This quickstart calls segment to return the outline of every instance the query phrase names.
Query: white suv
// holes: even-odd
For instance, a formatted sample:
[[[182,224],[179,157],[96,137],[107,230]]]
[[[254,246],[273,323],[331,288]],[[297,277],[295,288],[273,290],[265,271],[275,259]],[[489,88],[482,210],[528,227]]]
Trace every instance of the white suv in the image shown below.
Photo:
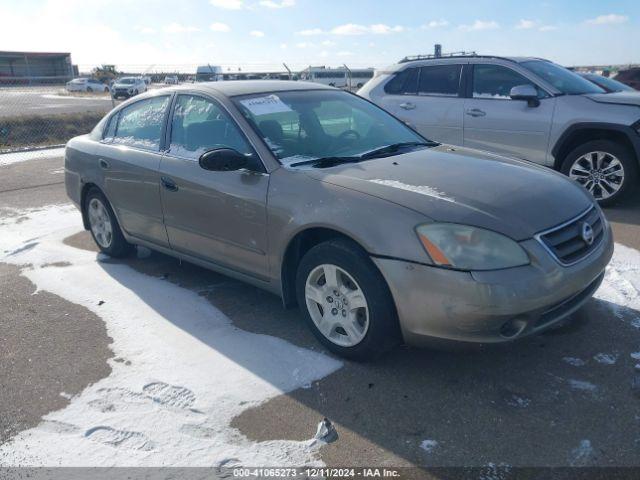
[[[640,92],[606,93],[603,89],[563,67],[539,58],[510,58],[474,55],[470,56],[407,59],[387,69],[365,85],[358,94],[376,103],[413,127],[427,138],[444,143],[474,148],[520,158],[556,169],[582,184],[603,205],[611,204],[623,197],[637,183],[640,153]]]
[[[139,77],[124,77],[117,80],[112,87],[112,93],[114,98],[123,97],[131,97],[147,91],[147,86],[144,80]]]

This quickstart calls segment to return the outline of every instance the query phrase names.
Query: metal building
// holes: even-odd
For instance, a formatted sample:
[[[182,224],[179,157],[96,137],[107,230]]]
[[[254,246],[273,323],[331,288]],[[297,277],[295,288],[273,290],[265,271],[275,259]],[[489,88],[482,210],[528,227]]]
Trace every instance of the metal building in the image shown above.
[[[71,60],[71,53],[37,52],[28,52],[0,51],[0,83],[11,81],[25,83],[55,83],[71,79],[74,75],[74,69]]]

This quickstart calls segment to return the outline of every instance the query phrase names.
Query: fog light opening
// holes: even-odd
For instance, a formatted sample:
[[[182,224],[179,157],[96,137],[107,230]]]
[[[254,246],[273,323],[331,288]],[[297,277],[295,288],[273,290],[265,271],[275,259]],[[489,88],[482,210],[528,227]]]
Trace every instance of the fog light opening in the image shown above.
[[[519,335],[526,328],[527,322],[523,319],[513,319],[504,323],[500,329],[500,334],[505,338],[513,338]]]

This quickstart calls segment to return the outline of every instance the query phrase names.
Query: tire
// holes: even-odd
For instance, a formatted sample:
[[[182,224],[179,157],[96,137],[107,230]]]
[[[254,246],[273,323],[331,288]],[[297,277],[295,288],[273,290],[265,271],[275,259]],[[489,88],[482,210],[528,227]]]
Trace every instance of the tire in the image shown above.
[[[137,91],[139,90],[134,90],[132,97],[133,96],[137,96],[139,92]]]
[[[577,181],[590,191],[601,206],[610,206],[622,200],[634,187],[638,180],[638,161],[628,148],[618,143],[607,140],[594,140],[580,145],[568,154],[561,166],[562,173]],[[601,171],[614,173],[610,175],[601,175]],[[595,181],[587,173],[595,174]]]
[[[109,92],[109,88],[107,87],[105,87],[104,92],[107,93]]]
[[[325,242],[310,249],[303,257],[298,267],[296,278],[296,293],[298,302],[306,322],[318,340],[333,353],[354,360],[370,360],[376,358],[400,343],[401,337],[395,305],[385,280],[365,251],[352,242],[339,239]],[[326,285],[325,271],[329,272],[334,268],[342,285],[335,289]],[[314,289],[313,294],[307,295],[308,282]],[[325,326],[326,335],[315,322]],[[349,332],[340,325],[345,325]],[[311,298],[319,299],[319,303]],[[321,285],[324,277],[325,284]]]
[[[84,204],[85,216],[89,225],[89,230],[94,240],[100,251],[114,258],[121,258],[126,256],[132,251],[133,246],[125,240],[114,213],[108,201],[101,191],[96,188],[92,188],[87,194]]]
[[[87,91],[88,93],[92,93],[93,91],[94,90],[90,87],[87,87]]]

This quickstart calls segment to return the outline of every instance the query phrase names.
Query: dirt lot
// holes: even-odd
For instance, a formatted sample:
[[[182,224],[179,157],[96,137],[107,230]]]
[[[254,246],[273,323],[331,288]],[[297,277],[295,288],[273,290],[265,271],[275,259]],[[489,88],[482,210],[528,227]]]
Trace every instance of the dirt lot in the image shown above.
[[[144,249],[125,261],[115,261],[97,254],[88,234],[82,231],[79,214],[66,205],[61,157],[38,159],[0,166],[0,315],[4,327],[0,338],[0,402],[0,465],[201,465],[296,465],[322,462],[334,466],[419,466],[436,478],[446,478],[434,467],[463,466],[483,468],[485,478],[506,478],[518,467],[579,466],[640,467],[640,334],[640,194],[619,208],[606,210],[617,241],[615,257],[601,291],[566,326],[511,345],[440,351],[400,348],[375,363],[358,364],[334,358],[319,347],[294,310],[283,310],[279,298],[228,278]],[[312,441],[318,423],[325,416],[334,422],[340,438],[326,446]]]

